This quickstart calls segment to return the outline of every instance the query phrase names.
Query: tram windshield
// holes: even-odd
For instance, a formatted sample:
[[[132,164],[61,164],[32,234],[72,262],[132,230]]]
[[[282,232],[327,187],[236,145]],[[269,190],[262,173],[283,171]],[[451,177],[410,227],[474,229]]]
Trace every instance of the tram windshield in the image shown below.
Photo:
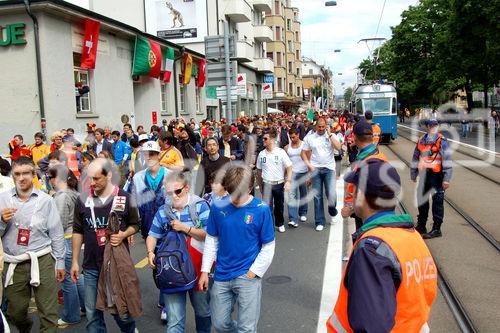
[[[391,103],[391,99],[389,98],[371,98],[369,99],[363,99],[363,103],[364,109],[365,112],[369,110],[373,112],[374,114],[381,113],[390,113],[391,109],[390,105]]]

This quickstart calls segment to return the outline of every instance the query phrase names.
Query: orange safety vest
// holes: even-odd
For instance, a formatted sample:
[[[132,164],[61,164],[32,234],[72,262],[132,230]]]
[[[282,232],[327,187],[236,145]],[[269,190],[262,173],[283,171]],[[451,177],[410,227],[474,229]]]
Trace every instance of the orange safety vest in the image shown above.
[[[344,205],[351,205],[353,201],[354,189],[354,184],[350,183],[348,183],[345,191],[344,200]],[[381,160],[385,162],[388,162],[386,155],[379,151],[375,154],[373,154],[368,156],[360,162],[367,161],[371,159],[377,159]],[[353,172],[356,172],[359,167],[359,163],[356,163],[353,169]]]
[[[72,171],[78,180],[80,176],[80,174],[77,156],[76,157],[76,152],[72,149],[65,149],[63,150],[66,154],[68,159],[67,165],[68,169]]]
[[[359,240],[371,236],[379,238],[383,241],[392,249],[401,265],[402,279],[396,294],[397,307],[395,317],[395,322],[391,332],[396,333],[419,332],[431,332],[427,323],[432,305],[437,292],[437,270],[431,253],[418,233],[413,229],[407,229],[388,227],[376,227],[365,232],[356,242],[353,247],[353,252]],[[354,332],[349,324],[348,311],[348,291],[343,283],[347,269],[345,269],[343,275],[338,298],[333,313],[327,322],[328,333],[340,332]]]
[[[379,143],[381,136],[381,129],[379,125],[374,123],[372,123],[373,139],[373,145],[374,143],[377,147],[379,144]]]
[[[441,146],[442,134],[438,132],[438,136],[435,142],[431,144],[431,143],[424,144],[422,142],[425,135],[420,138],[417,143],[417,148],[420,153],[418,168],[420,171],[424,169],[429,169],[435,172],[442,172],[442,158],[440,152]]]

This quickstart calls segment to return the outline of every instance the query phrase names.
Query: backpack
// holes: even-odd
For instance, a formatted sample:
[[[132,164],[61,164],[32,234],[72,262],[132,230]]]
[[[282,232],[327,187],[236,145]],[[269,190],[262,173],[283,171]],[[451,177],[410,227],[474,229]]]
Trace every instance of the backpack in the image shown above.
[[[186,238],[184,234],[175,231],[169,228],[168,232],[162,240],[156,255],[155,261],[156,269],[155,282],[162,293],[175,293],[190,290],[196,287],[196,282],[198,278],[201,267],[201,262],[203,251],[200,252],[191,246],[191,237]],[[191,219],[196,227],[199,225],[199,219],[196,210],[196,205],[203,200],[196,196],[191,196],[189,211]],[[171,211],[170,207],[166,207],[167,214],[171,219],[176,218]]]

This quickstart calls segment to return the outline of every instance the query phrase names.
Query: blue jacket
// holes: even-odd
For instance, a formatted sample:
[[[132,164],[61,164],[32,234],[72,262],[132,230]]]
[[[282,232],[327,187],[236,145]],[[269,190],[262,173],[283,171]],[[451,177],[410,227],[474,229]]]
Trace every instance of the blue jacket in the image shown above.
[[[397,308],[396,295],[402,279],[401,266],[395,254],[387,244],[377,237],[366,237],[357,244],[350,257],[345,276],[342,282],[348,291],[348,316],[350,324],[355,332],[390,332],[394,325],[394,320]],[[404,228],[413,228],[413,222],[408,222],[412,217],[399,215],[401,222],[386,223],[382,222],[376,226]],[[395,216],[393,211],[386,211],[374,215],[364,221],[364,225],[373,220],[384,215],[390,215]],[[353,236],[354,241],[360,238],[365,231],[361,227]]]
[[[156,191],[153,191],[146,180],[146,175],[147,169],[144,170],[140,171],[134,175],[132,185],[131,187],[132,197],[135,201],[138,208],[139,214],[141,221],[141,234],[144,239],[148,236],[155,214],[161,206],[165,204],[165,198],[166,192],[163,181]],[[164,167],[165,176],[172,172],[165,168]]]
[[[117,141],[112,143],[114,151],[114,160],[116,164],[120,164],[124,159],[125,154],[127,154],[127,158],[124,160],[127,160],[130,155],[129,149],[127,147],[126,143],[120,140]]]

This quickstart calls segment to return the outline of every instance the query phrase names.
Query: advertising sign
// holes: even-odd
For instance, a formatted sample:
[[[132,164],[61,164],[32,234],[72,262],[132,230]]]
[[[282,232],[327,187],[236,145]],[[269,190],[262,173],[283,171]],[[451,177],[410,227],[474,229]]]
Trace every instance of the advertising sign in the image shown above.
[[[197,42],[203,42],[207,32],[206,0],[171,0],[167,1],[161,0],[145,0],[146,24],[146,32],[168,40],[177,40],[182,43]]]
[[[246,96],[247,92],[247,80],[246,73],[238,73],[237,76],[237,94],[240,96]]]
[[[264,83],[268,83],[273,84],[274,82],[274,75],[272,74],[268,74],[264,75]]]
[[[158,112],[154,111],[152,113],[152,121],[153,125],[157,125],[158,121],[157,117],[157,113]]]
[[[273,97],[273,93],[272,84],[271,84],[266,83],[262,84],[262,89],[261,93],[262,95],[262,99],[272,99]]]

